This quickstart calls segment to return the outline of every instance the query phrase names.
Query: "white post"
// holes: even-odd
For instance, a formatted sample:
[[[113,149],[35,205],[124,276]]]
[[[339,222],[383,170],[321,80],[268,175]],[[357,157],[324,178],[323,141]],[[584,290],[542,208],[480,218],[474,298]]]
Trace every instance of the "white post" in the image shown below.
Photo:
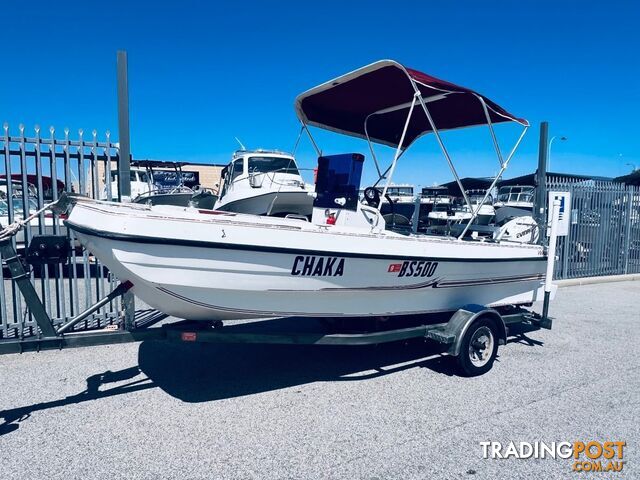
[[[547,320],[550,296],[552,285],[555,261],[557,238],[557,231],[559,222],[560,204],[560,200],[555,199],[553,202],[550,225],[550,234],[549,245],[547,254],[548,256],[544,289],[545,295],[544,293],[543,315],[542,313],[543,320]]]

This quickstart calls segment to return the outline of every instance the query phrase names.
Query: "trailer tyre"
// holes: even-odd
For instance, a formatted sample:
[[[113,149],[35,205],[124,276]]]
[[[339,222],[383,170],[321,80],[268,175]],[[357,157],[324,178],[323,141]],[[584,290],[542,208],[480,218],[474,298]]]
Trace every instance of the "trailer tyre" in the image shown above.
[[[491,369],[497,355],[499,334],[495,323],[491,318],[485,317],[481,317],[471,324],[465,333],[461,342],[460,352],[457,358],[458,366],[461,374],[465,376],[476,376],[484,374]]]

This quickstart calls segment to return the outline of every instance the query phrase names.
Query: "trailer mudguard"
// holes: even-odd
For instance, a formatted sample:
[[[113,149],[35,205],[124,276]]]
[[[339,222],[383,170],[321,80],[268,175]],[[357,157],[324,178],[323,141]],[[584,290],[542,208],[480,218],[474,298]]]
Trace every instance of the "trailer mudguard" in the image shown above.
[[[460,353],[462,338],[471,324],[476,320],[481,317],[487,316],[493,319],[497,327],[499,333],[498,338],[498,343],[503,346],[506,342],[507,332],[504,321],[499,313],[493,309],[482,305],[472,304],[468,304],[458,310],[447,323],[444,331],[449,334],[452,334],[455,338],[454,342],[450,345],[447,354],[457,357]]]

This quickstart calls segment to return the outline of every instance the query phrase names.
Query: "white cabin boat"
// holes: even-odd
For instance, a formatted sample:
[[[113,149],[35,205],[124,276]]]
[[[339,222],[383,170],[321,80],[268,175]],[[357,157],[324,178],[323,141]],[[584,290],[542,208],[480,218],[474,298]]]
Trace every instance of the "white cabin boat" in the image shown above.
[[[213,208],[217,210],[258,215],[276,216],[299,215],[307,217],[311,216],[313,201],[311,186],[306,184],[303,179],[293,156],[276,150],[241,150],[235,152],[230,163],[222,171],[222,184],[218,200]]]
[[[503,186],[499,188],[496,200],[494,204],[496,211],[496,223],[502,223],[514,218],[521,217],[532,216],[535,192],[535,187],[531,186],[509,185],[511,186]]]
[[[456,224],[469,221],[473,218],[472,223],[476,225],[489,225],[495,217],[495,209],[491,201],[491,196],[489,195],[484,203],[484,192],[472,191],[466,192],[470,205],[466,203],[464,197],[456,198],[444,208],[434,208],[428,215],[432,225],[439,225]]]

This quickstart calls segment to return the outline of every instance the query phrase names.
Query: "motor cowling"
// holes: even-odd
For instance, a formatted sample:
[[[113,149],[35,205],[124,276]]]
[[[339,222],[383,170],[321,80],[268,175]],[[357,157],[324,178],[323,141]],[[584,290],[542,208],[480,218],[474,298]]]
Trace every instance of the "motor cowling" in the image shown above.
[[[510,220],[500,227],[500,231],[498,235],[498,239],[514,242],[533,244],[538,242],[539,236],[539,228],[536,221],[530,216],[524,216],[520,217],[517,217]]]

